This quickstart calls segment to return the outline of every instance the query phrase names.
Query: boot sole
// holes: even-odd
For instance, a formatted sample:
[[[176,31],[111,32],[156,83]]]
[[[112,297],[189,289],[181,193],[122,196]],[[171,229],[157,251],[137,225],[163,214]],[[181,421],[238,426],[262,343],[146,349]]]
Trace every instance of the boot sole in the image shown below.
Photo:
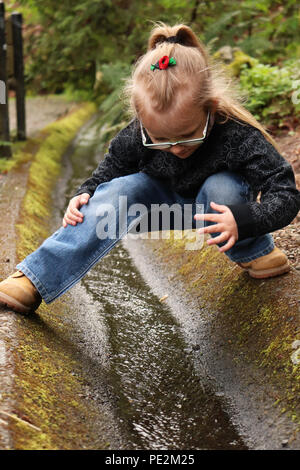
[[[31,307],[27,307],[13,298],[4,293],[0,292],[0,302],[13,310],[19,313],[28,313],[33,311],[35,310]]]
[[[285,264],[281,266],[276,268],[272,268],[264,270],[253,270],[250,268],[246,268],[240,265],[240,263],[236,263],[248,272],[251,277],[259,279],[273,277],[289,272],[291,268],[289,262],[286,262]]]

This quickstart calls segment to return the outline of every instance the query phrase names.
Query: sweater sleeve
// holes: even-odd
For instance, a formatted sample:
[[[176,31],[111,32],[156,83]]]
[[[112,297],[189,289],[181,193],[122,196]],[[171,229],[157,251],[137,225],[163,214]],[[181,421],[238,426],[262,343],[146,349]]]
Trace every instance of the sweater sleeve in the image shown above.
[[[133,119],[128,126],[122,130],[111,140],[108,151],[104,156],[104,158],[93,172],[90,178],[83,182],[81,186],[78,188],[73,197],[85,193],[93,195],[98,185],[104,182],[108,182],[115,178],[131,174],[139,171],[140,149],[136,123]]]
[[[249,237],[256,237],[264,234],[269,233],[289,225],[297,215],[300,208],[300,192],[296,189],[295,176],[292,167],[275,148],[263,135],[258,129],[252,128],[247,134],[243,140],[232,154],[230,165],[233,171],[237,171],[244,176],[255,195],[261,190],[261,195],[260,202],[256,201],[248,202],[244,204],[238,204],[228,205],[234,216],[238,227],[239,241]]]

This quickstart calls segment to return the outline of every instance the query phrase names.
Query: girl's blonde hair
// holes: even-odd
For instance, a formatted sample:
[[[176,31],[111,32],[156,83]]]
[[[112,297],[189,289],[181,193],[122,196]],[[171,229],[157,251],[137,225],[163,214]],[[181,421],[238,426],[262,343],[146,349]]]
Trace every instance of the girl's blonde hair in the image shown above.
[[[129,112],[132,117],[138,117],[147,107],[147,101],[144,94],[150,99],[152,108],[158,111],[167,111],[174,103],[174,98],[180,90],[189,89],[193,94],[193,102],[198,105],[200,109],[209,110],[215,104],[216,118],[224,117],[225,121],[218,120],[222,125],[230,119],[249,124],[259,129],[268,141],[278,150],[277,144],[268,132],[243,105],[247,99],[234,81],[225,70],[222,63],[212,58],[207,48],[197,37],[190,27],[184,24],[170,26],[163,23],[155,23],[150,35],[147,53],[138,59],[133,69],[131,77],[127,80],[124,91],[129,107]],[[176,58],[177,65],[163,70],[151,70],[151,65],[156,63],[159,59],[165,55]],[[167,38],[176,36],[177,43],[165,42]]]

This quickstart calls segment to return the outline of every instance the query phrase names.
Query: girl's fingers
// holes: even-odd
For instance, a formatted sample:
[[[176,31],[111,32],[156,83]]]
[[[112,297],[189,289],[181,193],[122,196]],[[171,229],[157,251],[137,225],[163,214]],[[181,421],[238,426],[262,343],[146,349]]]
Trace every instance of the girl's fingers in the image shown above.
[[[211,237],[208,241],[207,239],[207,244],[211,245],[214,244],[220,243],[226,241],[230,236],[231,235],[227,232],[223,232],[223,233],[216,237],[212,238]]]
[[[214,215],[218,217],[222,214],[209,213],[205,213],[207,214],[195,214],[194,219],[199,220],[203,219],[204,220],[208,220],[217,221],[220,219],[216,218],[218,219],[209,218]],[[215,202],[211,201],[210,205],[214,211],[215,210],[216,210],[223,213],[224,211],[225,213],[228,209],[228,207],[224,205],[216,204]]]
[[[82,223],[84,215],[79,210],[82,205],[88,203],[90,196],[89,194],[84,194],[84,195],[80,197],[76,197],[72,199],[71,200],[64,216],[62,224],[65,228],[68,224],[72,225],[76,225],[78,223],[76,222]]]
[[[82,222],[83,216],[84,215],[75,208],[70,207],[67,213],[70,218],[79,222]]]
[[[79,210],[82,205],[82,204],[79,199],[75,200],[71,200],[71,202],[70,202],[68,207],[67,210],[71,210],[80,214]]]
[[[76,207],[72,206],[70,206],[69,209],[69,211],[73,213],[75,215],[79,216],[83,215]]]
[[[221,214],[211,213],[207,213],[205,214],[195,214],[194,219],[197,220],[208,220],[214,222],[219,222]]]
[[[73,220],[66,215],[65,215],[64,219],[66,223],[72,225],[76,225],[77,222]]]
[[[222,224],[218,223],[220,224],[215,224],[204,227],[203,227],[199,229],[198,230],[199,233],[206,233],[223,232],[224,230],[224,224]]]
[[[87,204],[89,200],[90,196],[89,195],[85,195],[85,196],[80,198],[80,201],[81,205],[83,204]]]
[[[71,210],[67,210],[65,214],[65,218],[68,218],[69,220],[76,221],[76,217],[72,214],[73,213],[69,211]]]
[[[212,201],[211,200],[210,205],[214,210],[220,210],[218,211],[223,212],[227,210],[228,209],[227,206],[218,204]]]
[[[235,243],[235,241],[236,241],[234,236],[231,236],[227,243],[222,247],[219,248],[219,252],[224,252],[230,249]]]

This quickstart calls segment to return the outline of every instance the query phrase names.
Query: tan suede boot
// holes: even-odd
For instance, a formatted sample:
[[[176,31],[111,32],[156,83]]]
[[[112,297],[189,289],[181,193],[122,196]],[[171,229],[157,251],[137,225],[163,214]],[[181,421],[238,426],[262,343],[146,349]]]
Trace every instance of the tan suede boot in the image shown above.
[[[1,282],[0,283],[0,304],[4,304],[13,310],[17,312],[25,313],[34,312],[39,306],[42,300],[42,298],[37,290],[30,280],[21,272],[21,271],[17,271]]]
[[[238,265],[247,270],[250,276],[254,278],[265,278],[277,276],[290,271],[290,265],[287,256],[278,248],[274,246],[274,249],[268,254],[255,259],[253,261],[242,263],[237,263]]]

